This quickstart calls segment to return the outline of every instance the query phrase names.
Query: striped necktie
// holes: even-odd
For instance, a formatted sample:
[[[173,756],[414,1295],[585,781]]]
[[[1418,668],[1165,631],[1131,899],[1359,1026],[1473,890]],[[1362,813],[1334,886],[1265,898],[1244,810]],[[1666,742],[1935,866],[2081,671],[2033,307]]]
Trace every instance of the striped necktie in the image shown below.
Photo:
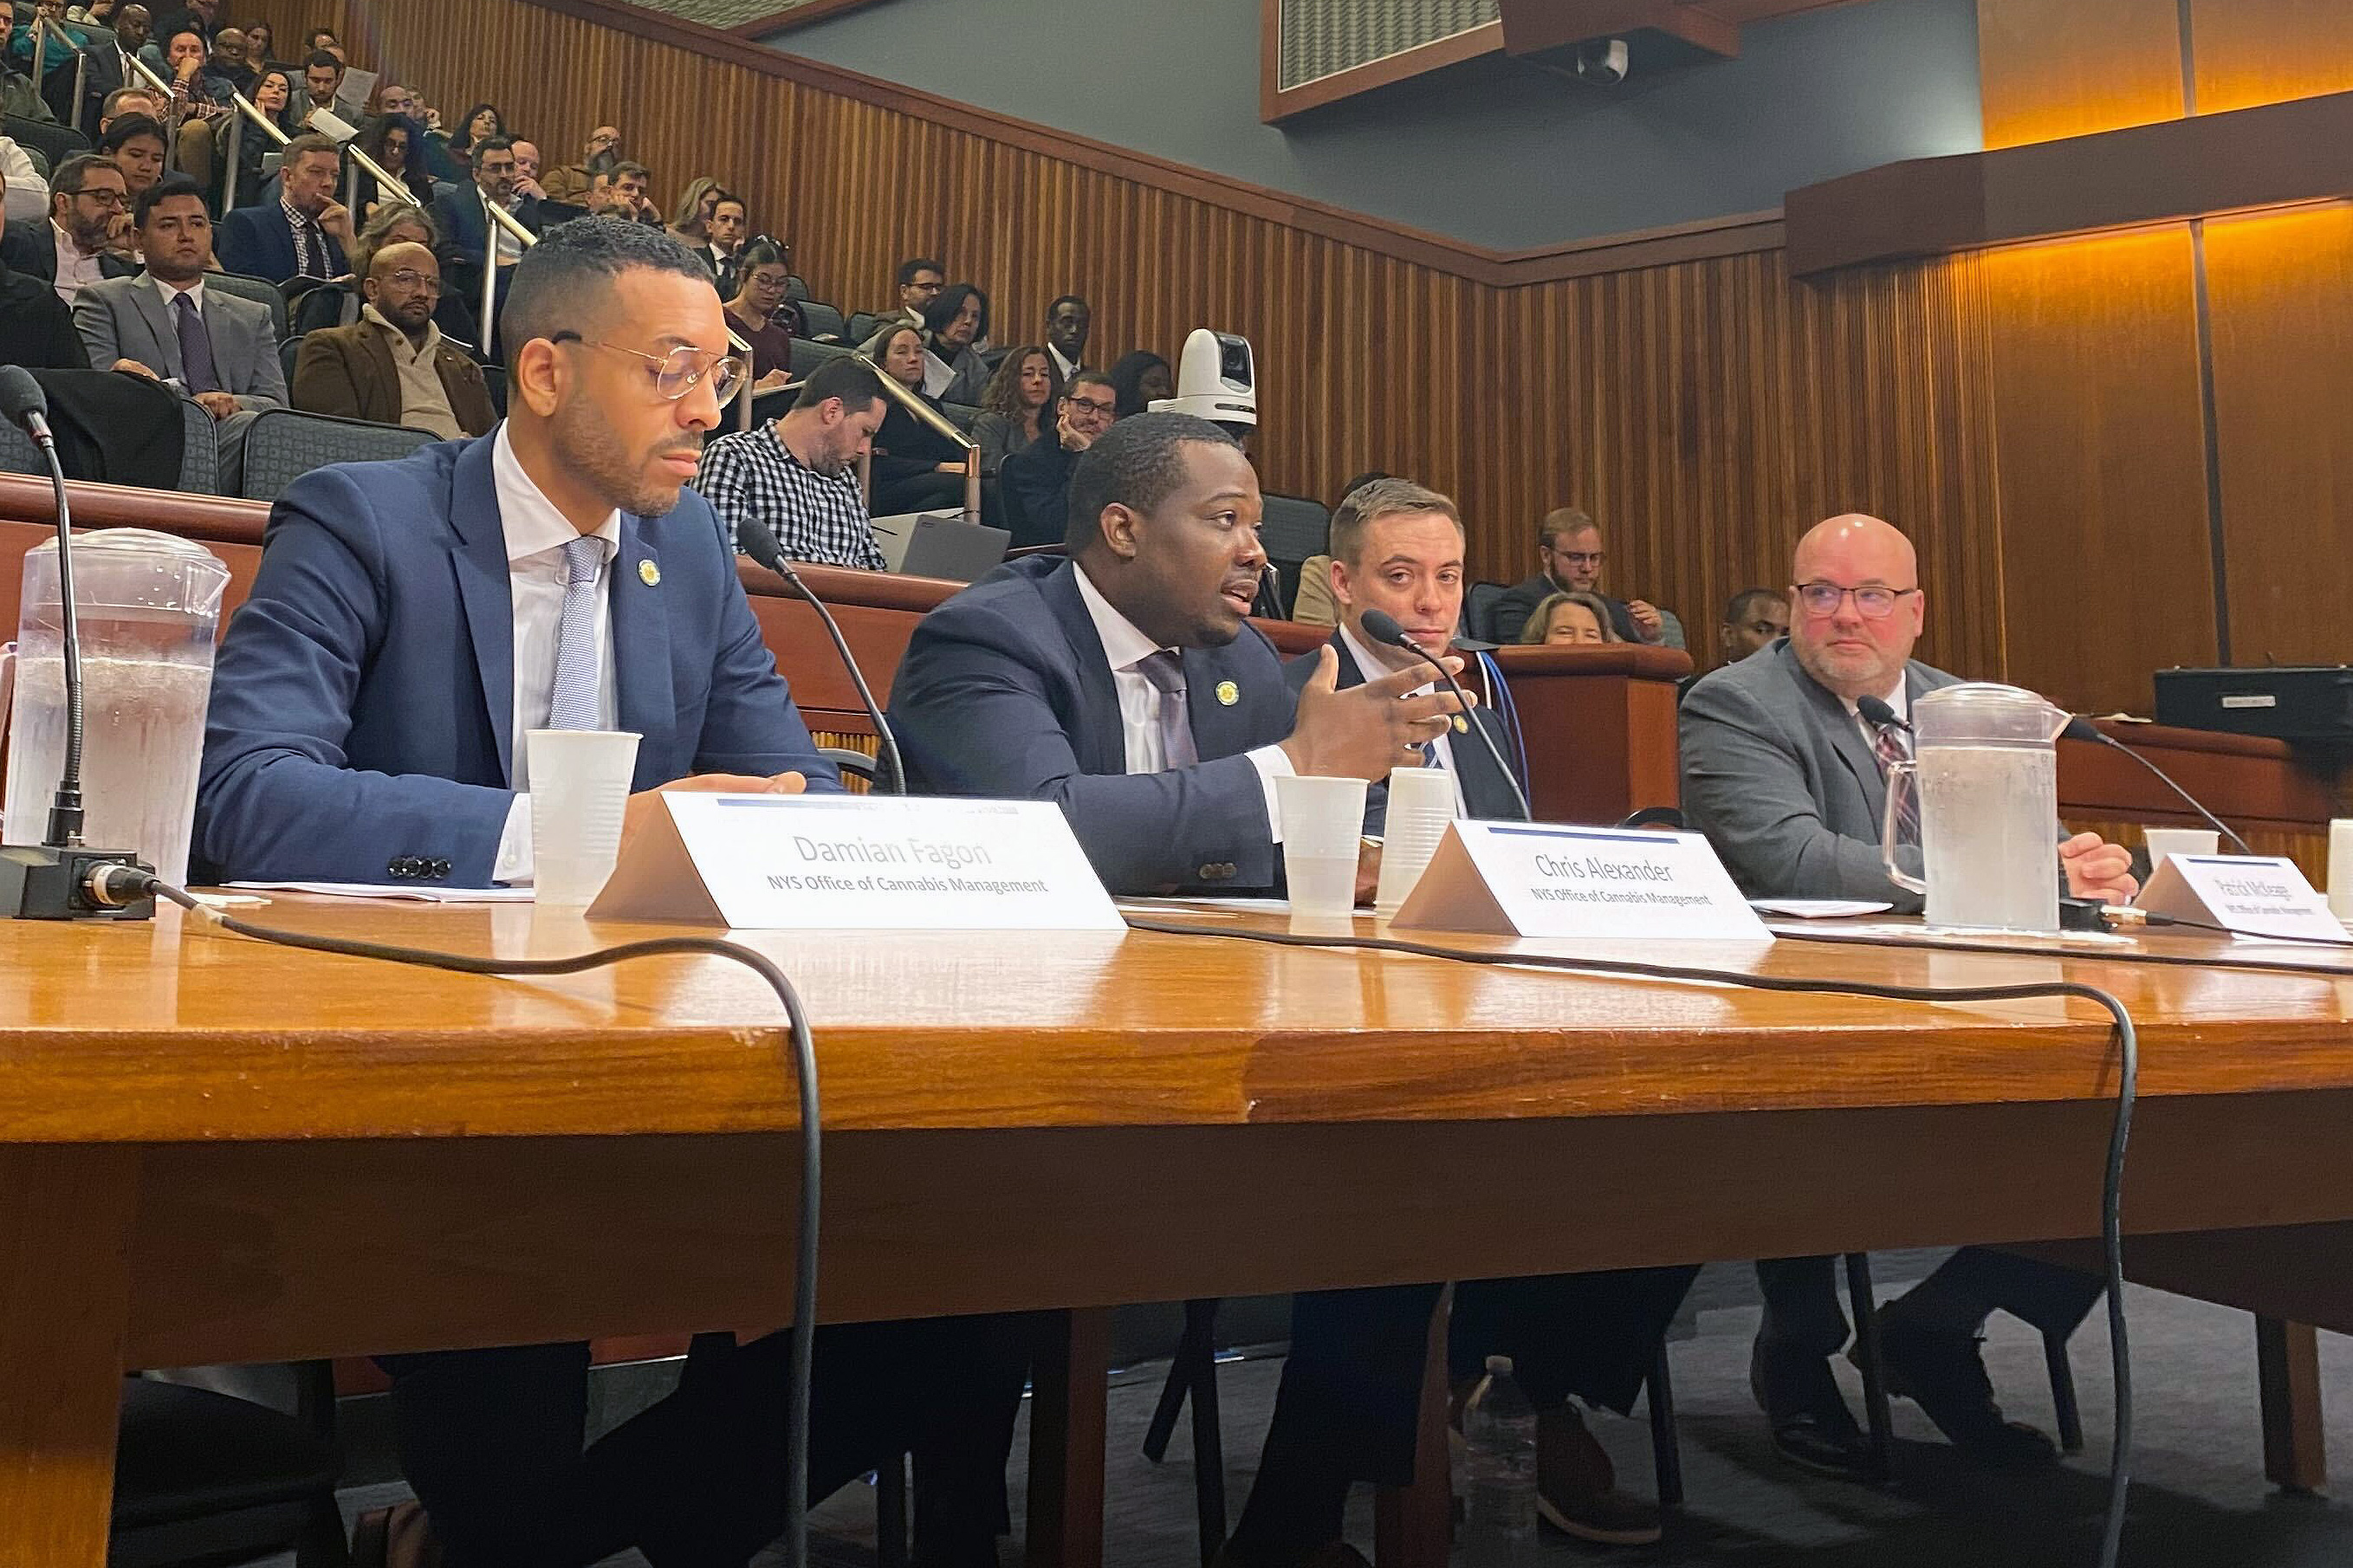
[[[1910,751],[1904,732],[1898,725],[1890,724],[1875,728],[1873,743],[1874,757],[1884,782],[1893,764],[1909,760]],[[1898,816],[1898,837],[1901,842],[1916,845],[1921,842],[1919,805],[1919,793],[1916,784],[1905,795]]]
[[[556,730],[589,731],[601,729],[599,695],[601,655],[596,637],[596,597],[603,558],[603,541],[585,534],[566,542],[564,552],[566,573],[548,727]]]

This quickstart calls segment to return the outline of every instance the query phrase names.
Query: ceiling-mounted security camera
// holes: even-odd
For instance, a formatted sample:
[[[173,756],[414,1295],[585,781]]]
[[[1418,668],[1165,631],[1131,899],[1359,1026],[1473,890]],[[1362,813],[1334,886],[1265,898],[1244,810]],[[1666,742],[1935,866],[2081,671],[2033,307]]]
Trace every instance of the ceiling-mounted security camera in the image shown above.
[[[1628,75],[1630,53],[1627,41],[1621,37],[1590,40],[1577,46],[1575,56],[1574,73],[1578,79],[1599,85],[1614,85],[1624,80]]]

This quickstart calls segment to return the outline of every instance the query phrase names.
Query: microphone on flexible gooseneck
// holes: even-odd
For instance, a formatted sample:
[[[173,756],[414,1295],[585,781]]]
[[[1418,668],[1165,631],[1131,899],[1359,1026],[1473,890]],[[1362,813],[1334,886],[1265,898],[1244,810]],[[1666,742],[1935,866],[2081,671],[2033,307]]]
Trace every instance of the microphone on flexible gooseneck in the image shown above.
[[[72,571],[69,496],[48,423],[45,391],[28,372],[20,366],[0,365],[0,416],[26,432],[45,457],[53,483],[60,613],[60,650],[66,711],[64,760],[41,845],[0,847],[0,919],[153,918],[153,895],[117,896],[114,871],[126,867],[152,872],[132,851],[91,850],[83,846],[84,810],[81,788],[84,713],[79,630]]]
[[[2253,852],[2242,838],[2149,759],[2101,731],[2089,718],[2079,715],[2071,717],[2060,733],[2062,738],[2102,745],[2115,750],[2147,771],[2196,813],[2242,856],[2253,856]],[[1913,726],[1894,712],[1883,700],[1868,696],[1856,700],[1859,715],[1876,728],[1893,726],[1910,733]]]
[[[1394,617],[1376,608],[1366,611],[1360,624],[1366,636],[1376,642],[1409,651],[1430,664],[1461,704],[1468,730],[1476,734],[1512,791],[1522,820],[1533,820],[1533,814],[1522,786],[1484,725],[1471,717],[1472,702],[1452,673],[1442,663],[1414,642]]]
[[[828,633],[876,732],[883,776],[876,782],[881,794],[905,795],[906,776],[898,742],[834,616],[786,561],[773,531],[755,518],[738,530],[738,545],[744,553],[778,576],[816,612]]]

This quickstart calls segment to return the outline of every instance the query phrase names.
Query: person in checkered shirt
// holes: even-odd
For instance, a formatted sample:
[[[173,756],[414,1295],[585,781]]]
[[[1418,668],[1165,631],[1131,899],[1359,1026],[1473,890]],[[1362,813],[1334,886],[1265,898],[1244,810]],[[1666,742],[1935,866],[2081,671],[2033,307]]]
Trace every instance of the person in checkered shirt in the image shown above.
[[[767,426],[715,438],[706,446],[695,486],[717,512],[732,546],[740,550],[743,529],[767,528],[786,560],[880,571],[887,565],[876,542],[857,474],[858,460],[867,452],[888,408],[877,374],[863,363],[845,358],[829,361],[811,374],[789,411]]]

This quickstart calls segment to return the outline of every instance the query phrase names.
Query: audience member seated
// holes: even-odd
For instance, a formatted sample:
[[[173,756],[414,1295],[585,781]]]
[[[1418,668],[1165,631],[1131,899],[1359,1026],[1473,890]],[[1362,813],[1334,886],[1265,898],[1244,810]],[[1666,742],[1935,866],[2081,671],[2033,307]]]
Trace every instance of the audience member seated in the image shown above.
[[[359,323],[310,332],[301,339],[290,386],[292,405],[306,411],[430,431],[445,440],[484,435],[498,420],[481,369],[469,354],[447,342],[433,318],[440,295],[438,265],[427,246],[408,241],[376,249],[362,288],[365,300]]]
[[[763,427],[717,437],[707,444],[694,488],[712,504],[732,544],[739,549],[744,529],[767,529],[774,534],[783,559],[877,571],[886,569],[860,490],[858,466],[883,423],[890,401],[873,369],[853,359],[838,358],[822,364],[807,379],[789,411]]]
[[[1552,594],[1540,602],[1523,626],[1519,640],[1522,644],[1598,645],[1623,642],[1611,622],[1609,604],[1598,594],[1579,590]]]
[[[551,169],[543,180],[547,199],[583,206],[594,174],[611,168],[624,160],[621,132],[613,125],[599,125],[589,134],[581,162]]]
[[[944,268],[936,259],[919,257],[903,260],[897,268],[898,307],[894,311],[878,312],[887,324],[904,324],[923,329],[925,310],[944,287]]]
[[[518,136],[511,140],[516,162],[516,173],[512,193],[520,197],[543,202],[546,198],[538,178],[542,163],[542,156],[536,144]]]
[[[1304,625],[1335,626],[1338,619],[1337,603],[1333,592],[1330,573],[1331,554],[1321,553],[1306,558],[1301,564],[1300,575],[1290,617]],[[1355,476],[1342,488],[1330,510],[1335,517],[1356,489],[1374,481],[1394,477],[1385,472],[1373,469]]]
[[[740,290],[727,302],[727,326],[751,347],[752,393],[755,395],[782,389],[791,379],[791,339],[796,333],[776,318],[790,305],[785,294],[789,267],[780,248],[771,240],[754,240],[741,253]],[[787,320],[798,323],[797,307],[792,307]]]
[[[212,39],[210,55],[201,72],[213,97],[225,103],[232,102],[233,95],[244,95],[250,100],[259,73],[248,64],[244,30],[235,26],[223,26]]]
[[[449,153],[446,137],[437,133],[438,115],[414,89],[396,82],[381,82],[377,89],[375,120],[403,119],[411,122],[413,129],[409,153],[414,169],[404,174],[404,178],[421,182],[426,193],[421,199],[428,201],[431,184],[459,181],[462,171]]]
[[[974,344],[986,337],[988,325],[988,302],[986,294],[970,283],[958,283],[942,290],[924,310],[926,346],[923,363],[923,389],[926,395],[940,401],[976,405],[993,372]]]
[[[726,194],[715,177],[705,175],[691,180],[680,195],[667,231],[692,252],[707,245],[710,220],[719,202]]]
[[[529,879],[529,731],[551,725],[642,733],[624,834],[643,826],[662,791],[838,792],[839,776],[814,747],[756,625],[709,508],[683,490],[676,458],[722,420],[712,370],[727,355],[719,304],[697,262],[661,237],[623,223],[565,225],[525,261],[515,281],[509,368],[518,396],[499,435],[468,444],[435,444],[401,461],[332,467],[301,479],[273,508],[270,545],[248,598],[221,640],[195,814],[194,858],[216,877],[380,879],[394,860],[421,859],[454,886]],[[386,1356],[393,1429],[403,1468],[448,1565],[586,1564],[636,1546],[654,1563],[743,1563],[779,1532],[788,1334],[777,1333],[700,1364],[677,1393],[583,1451],[588,1351],[585,1342]],[[929,1462],[917,1560],[957,1564],[989,1562],[1022,1374],[988,1319],[818,1328],[807,1484],[819,1499],[913,1447]],[[469,617],[452,562],[488,577],[499,618]],[[622,348],[669,357],[659,396],[642,359]]]
[[[50,185],[25,148],[12,138],[0,134],[0,175],[8,183],[5,205],[8,215],[20,224],[35,224],[45,220],[48,213]]]
[[[1175,396],[1174,376],[1165,358],[1147,351],[1135,351],[1116,361],[1108,374],[1117,397],[1115,417],[1123,419],[1148,411],[1151,402]]]
[[[255,21],[248,24],[243,30],[245,35],[245,58],[247,65],[257,73],[266,68],[274,59],[274,33],[269,24],[263,21]]]
[[[110,129],[117,120],[134,114],[144,114],[161,123],[168,113],[169,106],[165,99],[142,82],[111,91],[101,101],[97,130],[93,143]]]
[[[1068,497],[1072,475],[1081,455],[1114,424],[1115,392],[1107,374],[1082,370],[1065,387],[1057,402],[1053,439],[1040,438],[1007,458],[1000,471],[1000,487],[1014,548],[1060,543],[1068,532]]]
[[[73,303],[74,319],[92,366],[135,370],[176,383],[216,420],[224,486],[232,492],[240,479],[244,430],[261,411],[287,405],[287,389],[269,307],[206,287],[205,275],[213,261],[211,221],[194,180],[173,174],[151,187],[136,203],[133,220],[146,270],[136,278],[104,279],[83,285]]]
[[[508,134],[502,114],[496,106],[486,101],[472,106],[458,122],[457,130],[447,138],[447,153],[459,170],[470,170],[474,151],[491,140],[508,141]]]
[[[1681,647],[1680,632],[1672,642],[1665,639],[1666,623],[1660,611],[1644,601],[1620,601],[1601,593],[1599,583],[1607,555],[1600,528],[1587,512],[1574,507],[1563,507],[1546,514],[1539,530],[1539,573],[1512,587],[1499,599],[1495,610],[1497,639],[1505,642],[1520,640],[1526,620],[1537,604],[1558,592],[1580,591],[1599,595],[1609,606],[1609,619],[1620,641]]]
[[[44,36],[39,68],[35,65],[34,27],[37,16],[56,24],[64,22],[64,6],[56,0],[18,0],[10,7],[11,27],[4,36],[9,42],[5,63],[6,111],[47,123],[70,123],[73,119],[72,83],[76,48],[53,34]]]
[[[892,398],[874,442],[875,454],[871,464],[872,515],[888,516],[924,510],[962,509],[965,493],[965,449]],[[939,402],[923,393],[923,333],[916,328],[887,327],[874,341],[873,361],[913,396],[937,410]]]
[[[712,272],[722,300],[733,299],[738,290],[739,256],[749,232],[748,208],[743,198],[723,190],[712,204],[703,241],[693,252]]]
[[[650,196],[651,173],[639,163],[624,162],[594,173],[585,204],[590,215],[619,217],[650,226],[664,226],[661,215]]]
[[[1065,383],[1081,369],[1086,368],[1085,351],[1092,329],[1092,310],[1088,300],[1075,294],[1066,294],[1056,299],[1049,307],[1044,333],[1044,342],[1054,362],[1057,384]]]
[[[270,176],[263,164],[267,153],[280,151],[278,143],[248,121],[237,134],[237,169],[235,205],[239,208],[266,205],[269,199]],[[260,71],[250,101],[290,138],[298,133],[298,127],[287,117],[293,95],[292,78],[287,68],[272,67]],[[226,196],[227,159],[207,153],[206,159],[220,175],[212,190],[217,206]],[[230,121],[224,120],[216,126],[195,122],[207,142],[220,142]],[[190,144],[191,135],[184,126],[183,146]]]
[[[1872,900],[1915,913],[1922,900],[1888,879],[1880,849],[1887,765],[1910,752],[1902,726],[1877,727],[1860,716],[1858,700],[1877,696],[1903,721],[1915,699],[1957,679],[1910,658],[1926,615],[1914,547],[1901,532],[1879,519],[1846,514],[1819,524],[1800,541],[1793,565],[1789,635],[1759,655],[1715,669],[1690,688],[1680,718],[1683,809],[1749,896]],[[2010,1468],[2051,1464],[2056,1450],[2040,1431],[2003,1419],[1983,1366],[1978,1340],[1989,1312],[2002,1307],[2047,1333],[2068,1334],[2100,1297],[2099,1279],[2007,1254],[1969,1247],[1957,1253],[1917,1288],[1878,1310],[1882,1365],[1890,1393],[1915,1400],[1959,1450],[1986,1466]],[[1818,1472],[1864,1474],[1869,1450],[1827,1364],[1849,1337],[1831,1258],[1760,1261],[1757,1269],[1767,1304],[1752,1362],[1751,1384],[1784,1457]],[[2088,833],[2069,837],[2053,829],[2054,873],[2074,895],[2121,903],[2136,891],[2127,851]],[[1917,875],[1917,845],[1903,848]]]
[[[297,120],[307,126],[312,114],[322,112],[344,118],[336,106],[345,74],[344,63],[338,55],[322,49],[313,51],[303,62],[304,99],[296,111]]]
[[[353,274],[309,289],[290,303],[291,331],[296,334],[357,323],[364,300],[360,285],[377,250],[395,243],[419,243],[438,252],[438,234],[427,210],[397,203],[382,204],[359,230],[350,258]],[[476,319],[468,300],[444,285],[434,320],[451,342],[470,345],[476,342]]]
[[[282,284],[299,277],[326,281],[347,274],[347,250],[353,237],[351,214],[335,196],[341,162],[334,145],[325,136],[308,132],[286,144],[280,167],[280,195],[274,205],[237,208],[223,219],[219,239],[223,269]]]
[[[72,325],[69,310],[47,280],[14,270],[6,264],[5,237],[11,223],[4,203],[0,203],[0,363],[32,369],[88,369],[86,351]],[[5,172],[0,169],[0,195],[8,189]]]
[[[1733,663],[1760,652],[1788,633],[1790,617],[1788,600],[1776,590],[1759,587],[1744,590],[1729,600],[1719,632],[1719,646],[1723,662]]]
[[[101,108],[109,94],[142,80],[132,62],[150,38],[152,16],[147,6],[130,3],[116,7],[111,18],[111,31],[96,37],[84,47],[84,106],[79,123],[85,135],[94,140],[99,133]]]
[[[1039,344],[1018,345],[1005,356],[979,399],[980,413],[970,432],[981,447],[983,476],[997,477],[1008,458],[1027,448],[1047,430],[1048,410],[1058,401],[1060,383],[1050,351]]]
[[[92,153],[71,156],[58,166],[51,182],[47,257],[52,284],[59,299],[70,307],[80,290],[106,279],[126,279],[137,273],[136,239],[125,178],[117,162],[104,155]]]
[[[429,206],[436,195],[421,150],[427,139],[421,124],[407,116],[386,113],[376,118],[359,140],[359,149],[396,179],[410,203],[421,207]],[[363,219],[384,201],[401,199],[382,191],[375,176],[362,167],[357,174],[356,187]]]
[[[440,238],[438,249],[447,287],[461,293],[478,313],[483,288],[486,255],[494,255],[501,278],[521,259],[522,242],[490,216],[488,207],[494,202],[535,236],[543,226],[540,202],[513,195],[516,165],[511,142],[494,136],[472,148],[469,182],[438,186],[431,210]]]
[[[131,202],[134,203],[164,175],[167,146],[164,129],[157,121],[143,114],[126,114],[116,119],[99,141],[96,151],[111,159],[122,174]]]
[[[57,118],[29,74],[16,69],[12,57],[0,57],[0,112],[42,123],[53,123]],[[0,40],[10,39],[16,27],[14,17],[14,0],[0,0]],[[26,0],[29,11],[31,0]]]

